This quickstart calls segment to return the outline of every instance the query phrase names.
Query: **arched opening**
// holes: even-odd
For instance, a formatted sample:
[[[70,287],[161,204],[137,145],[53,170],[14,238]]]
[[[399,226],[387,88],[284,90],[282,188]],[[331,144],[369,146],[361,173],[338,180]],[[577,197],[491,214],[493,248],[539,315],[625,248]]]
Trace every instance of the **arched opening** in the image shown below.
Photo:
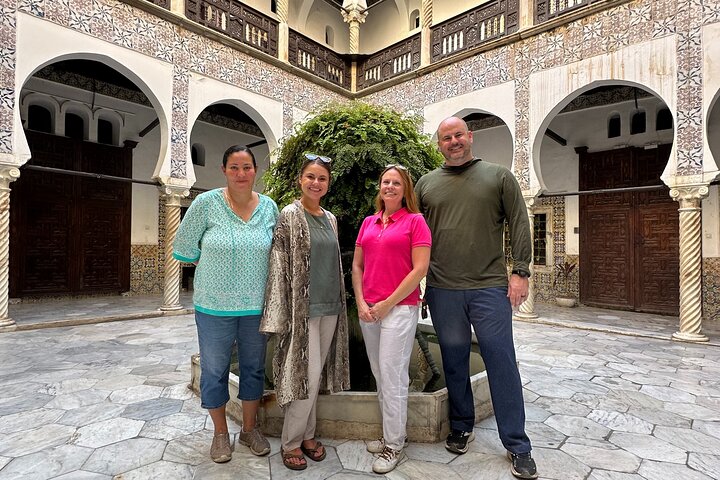
[[[420,27],[420,13],[418,9],[414,9],[410,14],[409,19],[409,30],[413,30]]]
[[[49,134],[53,132],[53,117],[51,111],[43,105],[29,105],[28,111],[27,128],[30,130]]]
[[[661,178],[669,158],[673,139],[673,130],[646,129],[646,113],[668,109],[662,99],[638,85],[606,84],[601,86],[590,86],[569,96],[544,122],[535,142],[537,171],[541,172],[547,198],[541,198],[538,209],[547,208],[554,228],[554,264],[577,263],[576,276],[571,279],[571,293],[585,305],[675,315],[679,307],[679,229],[677,208]],[[554,296],[552,288],[553,271],[548,271],[537,278],[540,300],[552,301]],[[628,121],[628,127],[622,127],[622,121]],[[599,190],[604,193],[589,193]]]
[[[673,128],[673,119],[672,114],[668,108],[663,108],[658,111],[656,117],[656,130],[669,130]]]
[[[621,117],[618,113],[613,113],[608,120],[607,133],[607,138],[615,138],[620,137],[622,129],[622,122]]]
[[[65,136],[72,139],[79,140],[85,140],[85,133],[86,123],[84,119],[80,115],[73,113],[69,112],[65,114]]]
[[[150,179],[161,149],[159,131],[140,133],[159,116],[143,89],[99,56],[97,60],[64,59],[41,66],[25,82],[20,92],[21,113],[31,157],[11,190],[10,281],[10,296],[15,297],[122,293],[135,290],[144,277],[157,286],[154,291],[138,289],[143,293],[160,293],[159,274],[153,279],[139,271],[146,260],[135,259],[133,244],[142,242],[157,270],[158,231],[157,190],[156,186],[132,185],[130,178]],[[142,196],[142,188],[149,188],[154,199],[151,205]],[[40,106],[51,113],[48,127],[48,115],[34,107]],[[90,172],[97,177],[81,176]],[[47,106],[56,105],[55,112]]]
[[[192,145],[191,150],[191,160],[193,164],[198,166],[205,167],[205,147],[201,144],[197,143]]]
[[[328,26],[325,27],[325,42],[328,46],[333,47],[334,47],[335,39],[334,31],[332,27],[328,25]]]

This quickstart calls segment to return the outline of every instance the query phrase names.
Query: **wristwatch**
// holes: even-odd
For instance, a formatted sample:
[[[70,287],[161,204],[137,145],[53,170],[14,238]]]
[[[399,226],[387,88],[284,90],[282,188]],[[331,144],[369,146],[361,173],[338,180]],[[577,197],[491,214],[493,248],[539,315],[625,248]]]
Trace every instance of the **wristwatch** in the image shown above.
[[[526,278],[530,277],[530,273],[526,271],[518,269],[513,269],[511,273],[519,276],[522,278]]]

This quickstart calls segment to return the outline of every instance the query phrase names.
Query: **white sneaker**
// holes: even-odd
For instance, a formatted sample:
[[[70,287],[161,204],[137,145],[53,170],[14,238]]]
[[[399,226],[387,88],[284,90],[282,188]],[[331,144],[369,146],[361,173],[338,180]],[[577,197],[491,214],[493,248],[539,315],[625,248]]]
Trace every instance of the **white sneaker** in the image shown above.
[[[403,450],[395,450],[386,446],[373,463],[372,468],[375,473],[384,474],[393,470],[404,456]]]
[[[366,447],[367,451],[371,453],[376,454],[382,453],[386,445],[385,442],[384,437],[381,437],[377,440],[368,442]],[[406,448],[409,444],[407,436],[406,436],[403,444],[403,448]]]

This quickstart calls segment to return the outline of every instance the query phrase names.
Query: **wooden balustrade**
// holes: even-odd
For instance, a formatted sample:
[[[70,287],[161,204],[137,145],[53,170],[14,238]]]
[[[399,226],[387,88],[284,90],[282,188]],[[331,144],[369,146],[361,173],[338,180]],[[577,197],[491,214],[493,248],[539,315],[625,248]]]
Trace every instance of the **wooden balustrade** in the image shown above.
[[[289,63],[346,89],[350,89],[350,65],[349,61],[326,47],[314,41],[291,29],[289,32]]]
[[[431,41],[431,61],[434,62],[513,32],[517,31],[519,18],[518,0],[491,0],[474,9],[457,16],[432,28]]]
[[[186,18],[208,27],[221,32],[243,43],[273,56],[277,56],[278,48],[278,22],[235,0],[186,0]]]
[[[419,33],[370,56],[358,65],[357,80],[357,86],[358,90],[392,78],[399,75],[419,68],[421,61],[420,55],[421,49],[421,37]]]
[[[535,25],[556,17],[570,11],[589,4],[594,3],[600,0],[535,0]]]

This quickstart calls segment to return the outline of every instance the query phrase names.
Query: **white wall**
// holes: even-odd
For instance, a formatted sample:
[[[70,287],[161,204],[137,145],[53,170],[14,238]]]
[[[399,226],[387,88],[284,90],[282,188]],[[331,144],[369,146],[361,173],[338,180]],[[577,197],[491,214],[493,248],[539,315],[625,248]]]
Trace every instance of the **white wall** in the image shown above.
[[[433,2],[433,25],[436,25],[445,21],[459,14],[477,7],[488,2],[469,0],[437,0]]]
[[[369,10],[364,24],[361,25],[360,40],[360,52],[370,54],[381,50],[400,40],[409,36],[409,13],[405,7],[401,11],[393,0],[387,0]]]
[[[205,166],[193,165],[197,181],[193,186],[204,189],[211,189],[226,186],[226,181],[221,169],[223,155],[226,149],[234,145],[245,145],[257,142],[260,138],[200,121],[193,126],[190,145],[198,143],[204,147],[205,153]],[[255,190],[262,191],[263,186],[261,177],[267,169],[269,162],[269,150],[266,143],[255,147],[251,147],[258,165],[258,172]]]
[[[509,130],[506,126],[498,126],[496,127],[473,131],[473,147],[472,149],[474,158],[480,158],[485,161],[501,165],[510,169],[513,157],[513,144],[512,137]]]
[[[344,22],[340,12],[322,0],[306,0],[302,1],[296,0],[290,0],[288,17],[288,23],[290,28],[297,31],[319,43],[325,46],[325,30],[328,25],[334,30],[334,46],[332,50],[338,53],[347,53],[349,49],[349,26]]]

